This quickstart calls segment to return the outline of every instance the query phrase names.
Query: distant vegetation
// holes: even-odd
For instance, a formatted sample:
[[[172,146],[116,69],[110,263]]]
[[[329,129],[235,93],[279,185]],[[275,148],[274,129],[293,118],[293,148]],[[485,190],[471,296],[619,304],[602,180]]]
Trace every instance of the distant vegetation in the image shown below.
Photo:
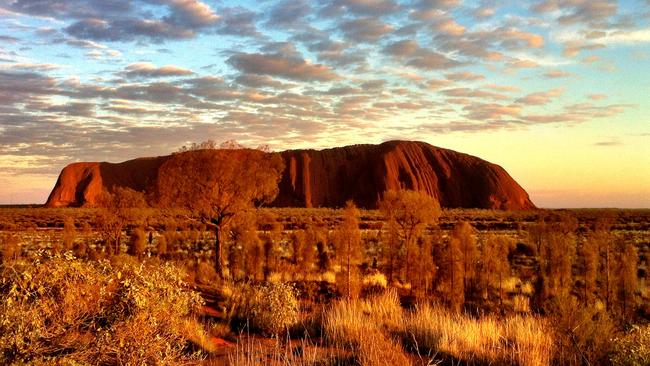
[[[582,365],[645,365],[649,360],[650,291],[647,286],[650,249],[650,212],[609,210],[508,212],[481,210],[442,210],[434,199],[413,191],[386,192],[377,211],[358,210],[351,201],[342,209],[257,209],[254,204],[274,195],[272,191],[261,189],[238,196],[246,199],[228,204],[233,196],[205,195],[188,204],[181,204],[201,182],[188,173],[188,181],[172,192],[166,209],[144,207],[145,198],[125,189],[105,196],[101,209],[0,209],[0,249],[0,364],[71,362],[98,364],[172,364],[201,359],[235,365],[425,365],[429,364]],[[237,177],[225,175],[233,187],[238,187]],[[218,346],[224,339],[233,346]],[[263,178],[242,176],[243,181]],[[192,168],[192,160],[182,166]]]

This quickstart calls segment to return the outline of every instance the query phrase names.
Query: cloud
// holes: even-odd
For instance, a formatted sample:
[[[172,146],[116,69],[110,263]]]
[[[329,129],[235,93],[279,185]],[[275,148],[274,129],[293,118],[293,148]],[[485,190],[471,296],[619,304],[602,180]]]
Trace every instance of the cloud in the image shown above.
[[[51,112],[55,112],[62,113],[69,116],[80,117],[91,117],[95,115],[95,104],[92,103],[78,102],[69,103],[60,105],[53,105],[45,108],[44,111]]]
[[[543,92],[537,92],[528,94],[525,96],[516,100],[516,103],[527,105],[533,105],[537,106],[541,105],[545,105],[551,102],[553,98],[559,97],[565,92],[565,88],[558,88]]]
[[[383,23],[379,19],[371,17],[365,17],[343,22],[339,27],[346,37],[350,40],[357,42],[373,43],[378,41],[383,36],[393,31],[394,27],[388,24]]]
[[[183,26],[190,26],[194,28],[209,26],[215,23],[219,20],[219,16],[213,11],[209,5],[197,0],[167,0],[166,2],[169,4],[171,9],[170,14],[165,20],[171,23]]]
[[[645,29],[641,29],[630,31],[622,31],[618,30],[609,32],[604,36],[599,38],[598,41],[604,44],[631,44],[646,43],[650,42],[650,27]]]
[[[535,124],[552,123],[577,123],[599,118],[605,118],[615,116],[634,106],[629,104],[617,104],[598,106],[588,103],[578,103],[562,107],[564,112],[552,114],[529,114],[518,116],[522,121]]]
[[[250,37],[261,37],[262,35],[258,30],[255,22],[257,17],[256,13],[245,8],[240,7],[230,8],[221,9],[220,13],[221,15],[221,21],[217,31],[222,34]]]
[[[605,45],[600,43],[590,43],[582,41],[568,41],[564,45],[563,55],[567,57],[573,57],[577,56],[580,52],[585,51],[592,50],[601,49],[605,47]]]
[[[458,23],[452,19],[446,19],[437,23],[433,26],[434,30],[440,33],[447,34],[453,36],[459,36],[464,33],[466,28]]]
[[[309,43],[308,50],[317,53],[318,61],[324,61],[332,65],[344,67],[349,66],[361,66],[366,64],[366,53],[361,50],[355,50],[350,43],[347,42],[333,41],[326,39],[315,42]]]
[[[619,140],[603,140],[605,141],[600,141],[596,142],[593,144],[594,146],[607,147],[612,147],[625,145]]]
[[[490,89],[502,92],[518,92],[522,89],[518,88],[520,87],[509,85],[488,84],[483,87]]]
[[[464,107],[463,110],[467,112],[467,118],[474,120],[498,120],[507,117],[512,118],[517,117],[521,114],[522,108],[517,105],[505,105],[494,103],[473,103]]]
[[[149,38],[155,41],[161,41],[167,39],[176,39],[191,38],[196,35],[195,30],[191,28],[178,26],[156,19],[121,19],[108,21],[103,19],[93,18],[88,18],[79,21],[66,28],[66,32],[78,38],[105,41],[129,41],[141,37]]]
[[[461,63],[455,60],[453,60],[440,53],[434,51],[430,51],[425,49],[420,49],[411,60],[407,62],[407,65],[415,67],[421,69],[425,70],[429,70],[446,69],[455,67],[461,65]]]
[[[532,32],[521,30],[515,27],[500,26],[488,29],[484,29],[472,31],[456,32],[456,34],[438,33],[434,35],[434,41],[440,50],[451,53],[457,53],[472,58],[476,58],[491,62],[504,60],[504,51],[518,51],[532,49],[540,49],[544,47],[545,43],[543,36]]]
[[[294,27],[302,24],[304,19],[309,15],[311,10],[310,3],[306,0],[286,0],[282,1],[272,8],[269,15],[268,24],[274,26]]]
[[[475,9],[472,13],[473,17],[481,19],[482,18],[488,18],[492,16],[496,13],[496,8],[492,7],[484,6],[483,7],[479,7]]]
[[[418,0],[416,7],[420,9],[447,9],[455,7],[460,4],[460,0]]]
[[[479,98],[499,100],[506,100],[511,99],[506,95],[492,92],[484,91],[478,89],[464,88],[453,88],[451,89],[446,89],[441,91],[441,94],[451,97],[462,98]]]
[[[384,53],[392,56],[397,59],[406,60],[406,64],[420,69],[426,70],[447,69],[461,65],[461,63],[455,60],[453,60],[442,54],[428,49],[421,48],[417,42],[413,40],[401,40],[387,45],[383,50]]]
[[[71,20],[72,24],[68,25],[64,30],[69,34],[81,40],[106,41],[128,41],[143,38],[159,41],[170,39],[180,39],[193,37],[200,31],[214,26],[220,18],[207,3],[196,0],[140,0],[136,1],[118,0],[109,1],[99,0],[54,0],[50,1],[30,0],[17,0],[9,3],[9,9],[19,13],[36,16],[52,17],[58,20]],[[141,9],[154,7],[157,11],[145,11]]]
[[[557,21],[561,24],[572,24],[579,23],[598,24],[611,17],[617,13],[617,3],[605,0],[544,0],[534,5],[531,10],[538,13],[551,13],[558,14]]]
[[[527,68],[535,68],[540,66],[538,62],[534,60],[528,59],[516,59],[516,58],[508,61],[508,66],[512,68],[518,68],[516,69]]]
[[[459,81],[473,81],[484,80],[486,76],[467,71],[463,71],[465,72],[461,72],[446,74],[445,76],[448,80]]]
[[[362,15],[371,15],[375,16],[391,14],[399,10],[400,6],[393,0],[334,0],[325,6],[324,13],[325,13],[331,16],[347,12]]]
[[[515,28],[502,28],[495,31],[497,32],[494,36],[502,39],[501,43],[502,47],[509,49],[519,49],[524,47],[529,48],[540,48],[544,46],[544,39],[541,35],[530,32],[522,31]]]
[[[442,79],[430,79],[425,82],[424,85],[427,89],[436,90],[447,86],[452,83],[448,80]]]
[[[400,58],[409,57],[415,55],[420,49],[418,43],[414,40],[402,40],[390,44],[385,47],[383,51],[387,54]]]
[[[57,64],[47,63],[13,63],[15,64],[4,65],[0,65],[0,69],[11,70],[39,71],[47,71],[60,69],[62,66]]]
[[[605,94],[589,94],[588,97],[589,99],[597,101],[599,100],[603,100],[607,98],[608,96]]]
[[[144,62],[142,63],[134,63],[127,66],[122,73],[126,78],[152,78],[163,77],[184,76],[194,74],[191,70],[183,68],[178,66],[170,65],[159,67],[151,63]]]
[[[556,69],[554,70],[548,70],[548,71],[544,73],[544,77],[553,79],[560,78],[564,78],[572,76],[572,74],[568,72],[562,70],[558,70]]]
[[[301,58],[290,58],[280,54],[240,53],[230,57],[228,61],[232,66],[244,73],[282,77],[288,79],[303,81],[325,81],[337,79],[339,76],[327,66],[320,64],[313,64],[308,62]]]
[[[11,36],[4,35],[0,35],[0,41],[13,44],[17,43],[19,40],[18,38]]]
[[[294,86],[294,85],[284,83],[266,75],[243,74],[236,77],[235,81],[239,84],[245,86],[255,88],[270,88],[279,89],[288,88]]]

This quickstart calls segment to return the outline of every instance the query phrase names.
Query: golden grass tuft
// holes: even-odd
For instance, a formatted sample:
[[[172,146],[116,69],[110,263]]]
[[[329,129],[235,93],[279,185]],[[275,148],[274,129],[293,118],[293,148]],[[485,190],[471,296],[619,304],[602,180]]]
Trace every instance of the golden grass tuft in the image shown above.
[[[406,339],[410,337],[416,342],[418,347],[458,362],[485,363],[512,363],[524,366],[548,365],[552,354],[553,344],[552,334],[541,320],[535,317],[525,317],[517,316],[500,319],[488,316],[477,319],[465,315],[451,313],[447,310],[429,305],[422,305],[417,310],[406,317],[404,329]]]

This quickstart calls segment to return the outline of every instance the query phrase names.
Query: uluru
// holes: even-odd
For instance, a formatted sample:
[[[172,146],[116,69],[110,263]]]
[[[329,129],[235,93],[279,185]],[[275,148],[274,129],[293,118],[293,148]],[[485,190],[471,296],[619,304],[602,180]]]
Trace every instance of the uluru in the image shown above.
[[[348,199],[365,208],[375,208],[384,191],[392,189],[410,189],[422,191],[438,199],[443,208],[476,208],[514,210],[522,210],[535,208],[526,191],[501,167],[474,156],[416,141],[390,141],[375,145],[365,144],[318,150],[288,150],[281,152],[285,165],[279,188],[279,194],[271,206],[280,207],[342,207]],[[99,194],[104,190],[111,191],[117,187],[126,187],[145,192],[151,192],[155,187],[159,168],[164,162],[178,155],[134,159],[120,163],[94,162],[73,163],[63,169],[46,203],[46,207],[70,207],[93,206]]]

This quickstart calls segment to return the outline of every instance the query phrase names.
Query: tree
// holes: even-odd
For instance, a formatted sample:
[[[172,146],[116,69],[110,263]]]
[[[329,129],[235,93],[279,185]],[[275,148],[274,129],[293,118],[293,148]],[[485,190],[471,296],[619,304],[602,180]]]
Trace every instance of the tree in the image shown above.
[[[98,196],[97,204],[100,208],[98,215],[98,228],[109,251],[112,249],[113,254],[119,254],[121,235],[124,228],[129,222],[137,221],[142,218],[142,213],[141,209],[146,206],[146,202],[143,193],[134,190],[129,188],[118,187],[111,193],[104,191]]]
[[[397,271],[398,267],[401,244],[398,226],[394,218],[389,218],[387,224],[387,230],[383,230],[382,241],[388,258],[387,269],[389,283],[393,283],[394,277],[394,273]]]
[[[410,264],[411,255],[411,250],[417,246],[416,241],[426,226],[435,222],[441,214],[440,206],[437,200],[423,192],[410,190],[402,190],[396,191],[390,190],[385,192],[383,198],[379,203],[379,208],[386,218],[389,223],[394,222],[397,226],[401,235],[404,240],[405,252],[405,270],[407,278],[412,278]]]
[[[434,237],[430,235],[424,235],[417,240],[418,249],[417,251],[418,255],[415,257],[414,266],[415,278],[411,279],[412,289],[416,290],[416,297],[426,296],[429,293],[430,287],[436,274],[436,265],[433,254]]]
[[[501,307],[503,304],[503,282],[510,272],[510,268],[508,258],[509,251],[515,246],[515,242],[511,239],[505,236],[498,236],[490,234],[487,238],[482,247],[482,267],[480,273],[482,280],[482,287],[489,293],[490,285],[494,282],[498,282],[499,294],[499,300]]]
[[[139,228],[134,229],[132,234],[130,238],[129,247],[129,254],[138,258],[138,260],[141,260],[145,252],[147,239],[146,237],[145,230],[141,227],[137,227]]]
[[[594,299],[594,295],[597,289],[597,281],[599,257],[598,252],[598,243],[596,240],[592,240],[592,235],[588,235],[586,239],[581,245],[579,253],[581,261],[581,273],[584,281],[583,294],[583,302],[585,306],[589,306],[593,305]]]
[[[263,272],[264,280],[266,281],[270,273],[276,270],[277,264],[277,258],[279,255],[279,245],[282,235],[283,225],[277,221],[277,215],[266,211],[258,213],[258,222],[263,231],[261,238],[263,245],[264,265]]]
[[[614,252],[614,238],[611,232],[611,226],[614,219],[607,217],[603,217],[598,219],[594,225],[593,230],[588,236],[588,240],[594,242],[597,248],[600,261],[598,267],[601,278],[599,282],[601,283],[601,297],[605,302],[606,309],[611,311],[612,300],[612,296],[615,292],[616,281],[614,279],[613,273],[615,269]]]
[[[552,231],[545,234],[541,249],[540,261],[542,285],[541,300],[547,300],[556,297],[565,298],[569,295],[572,284],[572,267],[576,249],[575,244],[575,235],[572,233],[566,233],[559,231]]]
[[[249,149],[229,150],[220,149],[190,151],[174,155],[163,164],[159,170],[157,193],[160,205],[164,207],[179,207],[187,209],[195,216],[205,223],[213,224],[216,232],[215,239],[215,268],[218,275],[223,279],[223,254],[222,247],[224,231],[236,214],[243,212],[253,207],[269,203],[275,198],[279,190],[278,185],[284,165],[282,157],[278,154]]]
[[[291,237],[292,253],[292,263],[297,266],[299,265],[302,260],[303,247],[306,245],[306,234],[304,230],[300,229],[301,230],[296,230],[292,233]]]
[[[616,270],[616,275],[618,291],[618,295],[622,314],[627,315],[631,309],[635,306],[635,292],[637,289],[637,283],[638,279],[637,275],[638,261],[638,253],[634,243],[622,241],[618,243],[618,264]]]
[[[72,250],[74,246],[74,242],[76,237],[76,231],[74,219],[68,216],[64,218],[63,237],[63,243],[65,250]]]
[[[459,241],[459,246],[462,253],[462,262],[463,272],[462,276],[463,284],[463,288],[466,292],[470,288],[476,275],[476,265],[479,254],[474,235],[475,229],[466,221],[461,221],[456,224],[453,231],[452,236]]]
[[[230,230],[231,240],[229,251],[229,267],[231,276],[234,280],[246,276],[250,279],[257,280],[262,270],[262,252],[261,241],[257,233],[257,216],[250,210],[245,213],[237,215]]]
[[[353,267],[361,257],[361,234],[359,228],[359,219],[360,213],[353,201],[347,201],[345,207],[343,220],[338,226],[335,233],[335,240],[338,254],[345,269],[346,281],[346,295],[349,300],[351,297],[351,291]]]
[[[457,312],[459,312],[465,300],[465,291],[461,277],[463,272],[462,255],[460,240],[452,237],[447,246],[446,251],[446,275],[448,282],[448,298],[451,309]]]

